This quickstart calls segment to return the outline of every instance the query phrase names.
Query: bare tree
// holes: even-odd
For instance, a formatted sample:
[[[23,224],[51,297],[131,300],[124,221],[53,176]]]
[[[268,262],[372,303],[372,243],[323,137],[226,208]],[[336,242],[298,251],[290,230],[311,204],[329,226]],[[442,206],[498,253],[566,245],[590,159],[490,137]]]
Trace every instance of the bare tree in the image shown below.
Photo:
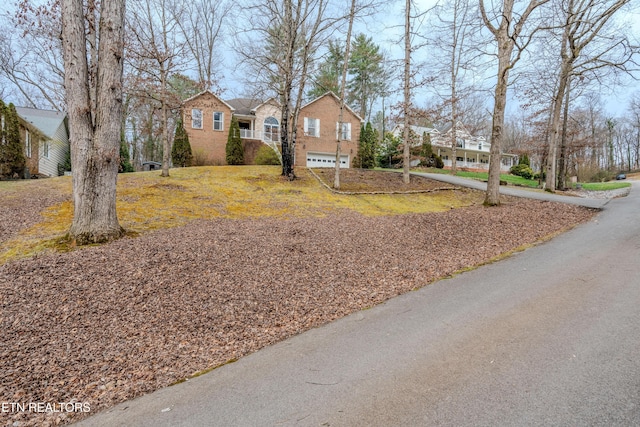
[[[220,47],[223,31],[231,12],[233,3],[228,1],[204,0],[194,0],[185,12],[182,19],[177,20],[187,46],[195,65],[199,83],[206,89],[213,90],[218,81],[217,76],[220,71],[219,67]]]
[[[405,9],[404,48],[404,63],[403,86],[403,139],[404,143],[403,152],[403,181],[406,185],[410,183],[410,131],[411,95],[411,16],[411,0],[405,0]]]
[[[523,35],[524,27],[532,12],[550,0],[530,0],[520,14],[515,10],[516,0],[503,0],[487,13],[485,6],[485,0],[479,0],[480,11],[484,23],[491,33],[497,46],[498,69],[496,86],[494,93],[494,102],[489,173],[485,204],[489,206],[499,205],[500,201],[499,186],[500,177],[501,149],[503,134],[509,73],[521,57],[522,53],[530,42],[535,29]]]
[[[474,64],[478,58],[472,47],[474,43],[473,37],[479,31],[474,31],[479,24],[471,4],[471,0],[447,0],[435,9],[437,19],[434,27],[429,29],[432,42],[436,47],[434,55],[442,60],[434,61],[434,66],[441,82],[448,88],[448,92],[445,96],[449,109],[449,120],[451,124],[451,172],[455,175],[457,171],[456,151],[457,147],[457,139],[456,124],[463,115],[459,107],[461,98],[471,96],[472,91],[464,87],[465,74],[473,71]]]
[[[345,105],[345,96],[347,80],[347,74],[350,56],[351,36],[356,10],[356,0],[352,0],[348,20],[348,27],[346,39],[344,56],[340,87],[341,88],[340,99],[340,108],[339,112],[337,133],[334,181],[333,188],[340,190],[341,141],[343,136],[343,125]]]
[[[558,139],[560,131],[560,118],[563,102],[568,86],[568,82],[572,75],[583,75],[599,71],[605,68],[617,68],[624,69],[626,63],[630,62],[637,50],[622,32],[617,34],[605,31],[607,22],[631,0],[563,0],[559,7],[564,18],[560,54],[561,60],[559,70],[558,81],[552,103],[551,120],[551,128],[549,142],[549,153],[546,171],[546,188],[551,191],[556,190],[557,174],[556,176]],[[564,185],[564,173],[561,180]]]
[[[313,61],[317,58],[319,48],[330,35],[338,19],[327,14],[328,0],[267,0],[246,8],[248,28],[237,35],[237,52],[240,56],[246,71],[247,83],[251,85],[254,94],[277,94],[282,107],[281,112],[282,118],[280,135],[283,165],[282,174],[291,178],[295,176],[293,170],[293,152],[295,144],[298,114],[301,107]]]
[[[128,51],[131,65],[145,81],[141,87],[142,91],[138,91],[138,95],[151,99],[159,104],[160,118],[160,125],[162,132],[162,169],[161,176],[168,177],[169,173],[171,146],[169,123],[170,111],[179,108],[180,100],[174,97],[170,88],[169,79],[172,74],[178,72],[184,65],[183,55],[185,50],[185,42],[178,29],[178,23],[182,18],[182,10],[179,2],[175,3],[170,0],[130,0],[131,9],[128,15],[129,29],[132,35]]]
[[[73,176],[74,215],[69,234],[77,244],[97,243],[121,237],[124,232],[118,221],[116,210],[116,187],[119,159],[122,107],[122,84],[124,41],[124,19],[125,9],[123,0],[103,0],[98,11],[99,23],[96,29],[99,33],[96,63],[96,76],[91,76],[87,48],[87,22],[82,0],[62,0],[62,41],[64,60],[66,97],[68,108]],[[92,85],[95,89],[95,109],[91,99]]]
[[[19,3],[16,13],[3,15],[0,31],[0,74],[12,87],[14,97],[23,105],[39,108],[47,108],[61,111],[65,109],[64,80],[60,34],[60,3],[55,1],[48,2],[43,5],[36,6],[26,1]]]

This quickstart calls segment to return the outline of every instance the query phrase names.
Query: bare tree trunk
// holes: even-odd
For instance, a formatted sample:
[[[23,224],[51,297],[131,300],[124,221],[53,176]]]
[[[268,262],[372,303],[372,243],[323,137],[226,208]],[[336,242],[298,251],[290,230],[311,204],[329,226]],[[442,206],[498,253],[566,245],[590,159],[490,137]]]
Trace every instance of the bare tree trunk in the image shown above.
[[[558,167],[558,188],[562,190],[566,189],[567,159],[567,129],[569,109],[570,91],[570,79],[567,83],[565,96],[563,118],[562,135],[561,134],[560,153]]]
[[[518,18],[514,20],[513,13],[515,0],[502,0],[502,7],[494,12],[499,23],[498,28],[493,25],[485,10],[484,0],[479,0],[479,6],[484,24],[492,33],[496,41],[498,53],[498,66],[497,81],[494,96],[494,104],[492,128],[489,173],[488,184],[484,204],[488,206],[500,205],[500,194],[499,190],[500,178],[501,149],[502,145],[509,71],[519,59],[523,49],[527,46],[532,37],[532,33],[528,35],[528,40],[523,43],[517,43],[527,18],[535,9],[549,0],[531,0],[526,8]],[[516,58],[511,58],[515,45],[518,47]]]
[[[568,33],[569,27],[566,25],[562,43],[563,43],[562,64],[560,70],[559,83],[553,101],[551,123],[551,133],[550,133],[546,174],[546,189],[549,191],[556,191],[556,186],[557,149],[558,143],[558,135],[560,131],[560,117],[564,95],[567,85],[567,83],[572,66],[572,57],[566,52],[568,40]]]
[[[406,0],[405,7],[405,50],[404,73],[404,82],[403,123],[403,138],[404,142],[403,157],[403,181],[406,185],[410,183],[410,143],[409,139],[410,113],[411,102],[410,93],[410,87],[411,83],[410,78],[411,43],[410,36],[410,20],[411,0]]]
[[[171,141],[169,137],[168,126],[168,109],[167,104],[163,96],[161,111],[161,122],[163,145],[162,168],[161,177],[169,177],[169,172],[171,149]],[[166,88],[161,90],[165,93]]]
[[[91,110],[90,84],[86,45],[83,5],[82,0],[62,0],[62,34],[65,69],[65,83],[69,118],[73,180],[74,215],[69,235],[78,244],[85,244],[102,242],[121,237],[124,231],[118,221],[116,210],[116,186],[119,163],[119,152],[122,109],[122,93],[124,4],[123,0],[105,0],[101,2],[100,24],[101,34],[99,39],[96,94],[96,111]],[[95,114],[95,128],[92,123]]]
[[[356,0],[352,0],[349,18],[348,28],[346,40],[344,60],[341,81],[340,106],[336,147],[335,173],[334,176],[334,189],[339,190],[340,188],[340,164],[341,150],[342,130],[344,117],[345,101],[345,95],[347,75],[348,65],[350,53],[351,37],[352,30],[355,14]]]
[[[282,158],[283,162],[282,175],[293,179],[293,161],[291,153],[293,147],[289,146],[290,133],[294,133],[290,123],[291,113],[291,94],[293,83],[292,84],[293,77],[292,72],[294,64],[295,48],[296,43],[293,22],[293,11],[292,0],[284,0],[284,12],[283,23],[285,56],[284,61],[282,104],[282,117],[281,136]]]
[[[490,156],[489,173],[487,191],[484,204],[490,206],[500,205],[500,195],[499,191],[500,179],[501,157],[501,146],[503,137],[504,123],[504,118],[506,106],[506,98],[507,94],[509,66],[511,50],[499,53],[499,65],[498,78],[494,94],[494,105],[492,126]]]

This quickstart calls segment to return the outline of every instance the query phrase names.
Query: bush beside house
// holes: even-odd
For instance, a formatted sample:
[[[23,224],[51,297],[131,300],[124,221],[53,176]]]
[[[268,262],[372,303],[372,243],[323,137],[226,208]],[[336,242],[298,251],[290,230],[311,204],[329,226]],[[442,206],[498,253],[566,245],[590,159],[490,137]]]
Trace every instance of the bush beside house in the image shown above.
[[[24,153],[24,149],[20,139],[18,115],[13,104],[5,105],[0,99],[0,117],[2,118],[0,122],[2,125],[0,129],[0,176],[9,178],[24,177],[26,161]]]
[[[192,165],[193,157],[188,135],[184,128],[182,120],[179,120],[176,127],[172,151],[172,161],[174,166],[179,167],[187,167]]]
[[[226,161],[228,165],[242,165],[244,162],[244,152],[240,135],[240,130],[238,122],[235,116],[232,118],[226,146]]]
[[[280,165],[281,163],[277,153],[270,147],[263,144],[258,150],[255,157],[255,165]]]

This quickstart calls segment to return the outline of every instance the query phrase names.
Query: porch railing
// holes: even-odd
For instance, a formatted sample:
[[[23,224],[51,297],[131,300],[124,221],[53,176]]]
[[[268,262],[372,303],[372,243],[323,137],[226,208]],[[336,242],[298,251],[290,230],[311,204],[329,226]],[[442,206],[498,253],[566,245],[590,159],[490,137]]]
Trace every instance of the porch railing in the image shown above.
[[[468,168],[480,170],[484,170],[489,171],[489,164],[487,163],[474,162],[464,161],[459,161],[459,159],[456,163],[457,168]],[[507,166],[501,163],[500,168],[501,171],[506,172],[510,171],[510,166]],[[443,160],[445,167],[452,167],[452,160]]]
[[[279,142],[279,132],[266,132],[258,130],[244,129],[240,129],[240,137],[243,139],[251,139],[258,140],[266,142]]]

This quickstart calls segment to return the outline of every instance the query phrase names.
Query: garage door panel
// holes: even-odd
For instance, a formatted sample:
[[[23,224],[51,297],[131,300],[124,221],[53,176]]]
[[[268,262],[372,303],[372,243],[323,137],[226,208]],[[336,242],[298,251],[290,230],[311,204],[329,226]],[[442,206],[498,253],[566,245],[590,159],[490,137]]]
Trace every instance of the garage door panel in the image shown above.
[[[314,168],[323,167],[335,167],[335,154],[325,153],[307,153],[306,166]],[[341,155],[341,168],[349,168],[349,155]]]

